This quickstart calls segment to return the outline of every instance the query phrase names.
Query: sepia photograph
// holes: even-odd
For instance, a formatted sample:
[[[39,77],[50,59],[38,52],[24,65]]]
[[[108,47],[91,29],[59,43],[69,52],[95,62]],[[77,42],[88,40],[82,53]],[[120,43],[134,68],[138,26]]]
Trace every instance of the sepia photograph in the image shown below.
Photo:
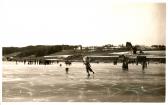
[[[2,102],[111,102],[130,102],[161,103],[165,103],[166,99],[166,2],[115,2],[111,0],[4,0],[0,13],[4,16],[0,18],[0,29],[2,52]]]

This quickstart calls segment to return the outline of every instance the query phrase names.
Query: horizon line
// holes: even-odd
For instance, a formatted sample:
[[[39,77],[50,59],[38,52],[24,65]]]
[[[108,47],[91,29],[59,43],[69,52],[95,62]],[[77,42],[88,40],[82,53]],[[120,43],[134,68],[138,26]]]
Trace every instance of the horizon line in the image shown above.
[[[64,45],[77,46],[87,47],[96,46],[103,46],[108,45],[119,46],[123,45],[124,46],[127,44],[119,44],[117,45],[113,44],[109,44],[95,45],[89,45],[75,44],[30,44],[30,45],[16,46],[10,45],[12,46],[1,46],[4,47],[22,47],[35,46],[51,46],[60,45]],[[133,46],[138,46],[136,45],[143,46],[148,46],[157,45],[166,46],[166,44],[154,44],[150,45],[140,44],[133,44]]]

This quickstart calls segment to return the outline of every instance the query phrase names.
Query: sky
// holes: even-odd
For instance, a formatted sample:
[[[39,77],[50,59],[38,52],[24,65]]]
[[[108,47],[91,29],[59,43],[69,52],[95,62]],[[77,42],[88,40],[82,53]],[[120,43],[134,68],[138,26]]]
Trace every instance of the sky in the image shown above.
[[[110,0],[1,0],[0,5],[0,42],[1,46],[16,46],[20,47],[30,45],[58,45],[67,44],[72,45],[95,46],[99,46],[107,44],[111,44],[115,45],[124,44],[128,41],[135,45],[137,44],[142,45],[147,45],[149,46],[155,44],[166,44],[166,3],[150,2],[114,2]]]

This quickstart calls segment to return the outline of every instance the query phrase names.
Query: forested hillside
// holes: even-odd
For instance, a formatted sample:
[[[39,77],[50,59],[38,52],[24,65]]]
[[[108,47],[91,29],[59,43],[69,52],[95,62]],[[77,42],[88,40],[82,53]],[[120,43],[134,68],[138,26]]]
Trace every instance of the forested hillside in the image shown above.
[[[53,53],[62,51],[63,50],[72,50],[78,46],[63,45],[46,46],[42,45],[36,45],[38,46],[34,46],[20,47],[3,47],[3,55],[12,54],[10,53],[21,52],[16,56],[19,57],[24,57],[33,55],[37,57],[48,55]]]

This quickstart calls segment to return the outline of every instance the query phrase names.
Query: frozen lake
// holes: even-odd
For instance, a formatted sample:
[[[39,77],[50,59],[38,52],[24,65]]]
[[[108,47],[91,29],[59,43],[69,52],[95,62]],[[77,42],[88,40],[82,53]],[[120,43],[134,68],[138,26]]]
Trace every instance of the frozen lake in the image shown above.
[[[92,68],[95,72],[94,76],[91,72],[91,75],[88,79],[84,63],[77,62],[73,62],[71,66],[69,66],[69,74],[65,74],[65,67],[64,63],[61,68],[58,64],[48,65],[25,65],[19,62],[17,66],[15,62],[3,62],[3,101],[32,101],[63,102],[71,101],[80,102],[165,102],[165,64],[155,64],[150,63],[147,69],[146,68],[143,74],[141,65],[129,64],[129,71],[122,71],[121,64],[113,65],[113,63],[91,63]]]

